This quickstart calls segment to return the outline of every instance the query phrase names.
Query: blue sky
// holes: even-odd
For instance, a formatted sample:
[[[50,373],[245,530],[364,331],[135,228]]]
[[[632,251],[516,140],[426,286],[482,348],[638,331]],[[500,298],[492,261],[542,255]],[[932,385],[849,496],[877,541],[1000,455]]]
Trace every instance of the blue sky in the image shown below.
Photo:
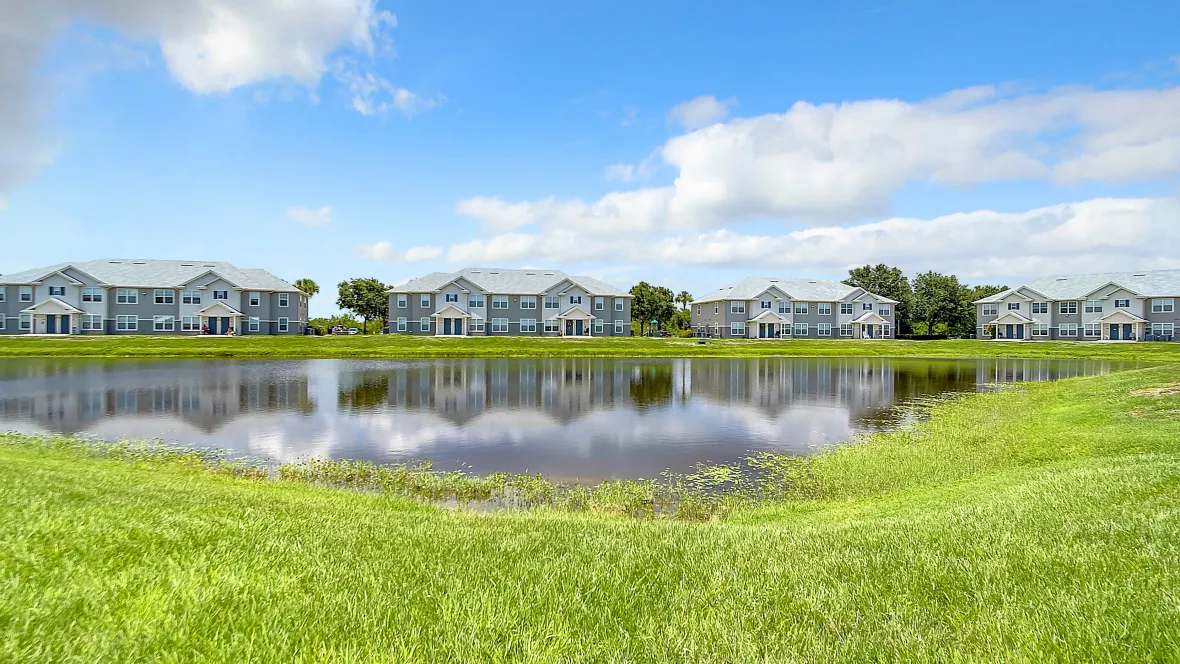
[[[705,3],[393,2],[362,0],[191,0],[169,15],[127,0],[79,0],[70,14],[53,7],[0,8],[0,20],[22,27],[27,39],[0,38],[0,57],[17,65],[0,77],[0,220],[0,274],[57,262],[116,256],[224,260],[322,284],[312,313],[331,313],[337,280],[372,275],[389,282],[469,264],[551,267],[598,276],[625,288],[642,278],[700,294],[747,275],[842,277],[850,265],[885,261],[913,273],[928,269],[954,272],[971,282],[1012,282],[1047,272],[1178,267],[1180,188],[1180,3],[962,2]]]

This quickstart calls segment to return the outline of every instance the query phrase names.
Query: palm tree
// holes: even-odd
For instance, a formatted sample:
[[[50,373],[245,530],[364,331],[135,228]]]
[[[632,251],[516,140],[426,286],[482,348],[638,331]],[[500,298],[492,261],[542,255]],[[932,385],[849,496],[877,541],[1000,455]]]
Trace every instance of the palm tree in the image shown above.
[[[689,292],[682,290],[675,298],[676,302],[682,305],[682,308],[687,309],[693,300],[693,296]]]
[[[295,287],[306,294],[310,298],[317,294],[320,290],[318,284],[312,280],[307,278],[301,278],[294,282]]]

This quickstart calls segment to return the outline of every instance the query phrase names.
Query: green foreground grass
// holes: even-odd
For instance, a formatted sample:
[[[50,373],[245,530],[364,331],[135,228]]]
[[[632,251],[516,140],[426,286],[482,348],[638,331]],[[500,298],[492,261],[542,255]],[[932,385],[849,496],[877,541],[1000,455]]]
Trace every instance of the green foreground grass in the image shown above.
[[[97,458],[69,442],[0,435],[0,660],[27,662],[162,661],[307,661],[458,662],[1177,661],[1180,647],[1180,366],[1172,365],[975,395],[935,406],[928,420],[904,432],[878,435],[819,457],[807,466],[806,491],[743,504],[708,524],[549,509],[480,515],[431,507],[400,496],[325,488],[308,483],[241,478],[175,457]]]
[[[931,341],[875,341],[842,339],[786,340],[710,340],[704,345],[689,339],[617,338],[567,339],[515,337],[449,338],[398,335],[315,337],[192,337],[146,336],[0,337],[0,357],[186,357],[209,358],[336,358],[567,357],[865,356],[939,358],[1056,358],[1109,359],[1146,362],[1180,362],[1180,344],[1163,343],[1046,342],[1004,342],[965,340]]]

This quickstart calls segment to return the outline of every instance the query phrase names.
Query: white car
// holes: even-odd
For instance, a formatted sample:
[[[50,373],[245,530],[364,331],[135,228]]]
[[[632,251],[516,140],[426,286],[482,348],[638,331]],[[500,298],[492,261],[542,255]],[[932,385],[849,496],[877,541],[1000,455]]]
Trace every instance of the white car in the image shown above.
[[[352,327],[353,328],[348,328],[347,333],[349,335],[354,335],[359,334],[360,330],[358,328]]]

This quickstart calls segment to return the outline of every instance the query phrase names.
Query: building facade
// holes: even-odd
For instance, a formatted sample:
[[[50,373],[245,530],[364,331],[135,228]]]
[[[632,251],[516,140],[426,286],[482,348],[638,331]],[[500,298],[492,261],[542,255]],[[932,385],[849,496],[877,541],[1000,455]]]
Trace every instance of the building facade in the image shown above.
[[[895,336],[896,301],[840,282],[821,280],[774,278],[747,278],[695,300],[691,306],[691,323],[697,336],[728,338],[828,338],[889,339]]]
[[[630,336],[631,298],[629,294],[593,278],[569,275],[555,270],[517,270],[490,268],[468,268],[451,273],[436,272],[413,280],[389,290],[389,333],[446,336]]]
[[[0,276],[0,334],[101,335],[157,334],[197,335],[209,334],[266,335],[296,335],[304,333],[307,321],[307,296],[285,281],[261,269],[241,269],[223,262],[121,259],[107,259],[62,264]]]
[[[1084,341],[1107,340],[1148,340],[1173,341],[1180,318],[1176,305],[1180,297],[1180,270],[1158,270],[1154,271],[1084,274],[1044,278],[976,301],[977,317],[977,337],[982,338],[1024,340],[1069,340]]]

